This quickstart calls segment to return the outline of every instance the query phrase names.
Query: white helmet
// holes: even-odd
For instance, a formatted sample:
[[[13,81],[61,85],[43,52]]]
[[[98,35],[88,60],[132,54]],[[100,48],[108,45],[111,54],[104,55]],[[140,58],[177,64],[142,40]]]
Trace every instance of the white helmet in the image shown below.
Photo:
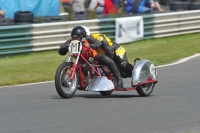
[[[88,27],[84,26],[82,26],[85,30],[86,31],[86,35],[88,35],[89,36],[91,32],[90,31]]]

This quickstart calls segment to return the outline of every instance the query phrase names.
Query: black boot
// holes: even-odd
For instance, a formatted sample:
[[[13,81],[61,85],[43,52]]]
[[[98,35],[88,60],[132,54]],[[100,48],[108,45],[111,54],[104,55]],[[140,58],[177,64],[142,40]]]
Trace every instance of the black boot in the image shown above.
[[[117,78],[117,82],[115,86],[116,89],[120,89],[123,88],[124,89],[123,85],[123,81],[121,76],[118,76]]]

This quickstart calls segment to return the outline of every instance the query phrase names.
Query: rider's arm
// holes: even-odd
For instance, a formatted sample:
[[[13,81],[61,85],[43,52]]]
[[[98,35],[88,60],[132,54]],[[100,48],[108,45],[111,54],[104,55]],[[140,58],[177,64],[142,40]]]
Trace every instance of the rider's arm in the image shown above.
[[[87,40],[90,45],[89,47],[91,47],[91,48],[96,50],[97,49],[101,47],[102,45],[102,43],[91,36],[87,36]]]
[[[68,47],[71,41],[71,39],[68,40],[63,44],[59,47],[58,53],[61,55],[66,55],[68,51]]]

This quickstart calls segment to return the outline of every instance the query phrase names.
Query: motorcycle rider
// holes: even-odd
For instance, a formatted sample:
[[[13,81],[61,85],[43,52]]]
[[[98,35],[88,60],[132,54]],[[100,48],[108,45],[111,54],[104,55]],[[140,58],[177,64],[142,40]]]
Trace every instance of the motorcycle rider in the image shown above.
[[[113,60],[104,54],[98,53],[97,51],[96,57],[95,55],[94,60],[98,62],[100,65],[104,65],[108,67],[111,72],[116,79],[117,80],[117,84],[115,86],[116,90],[117,89],[123,88],[123,81],[119,71],[116,65]],[[59,54],[62,55],[66,55],[68,51],[68,47],[71,41],[74,40],[78,40],[84,42],[88,41],[86,39],[86,32],[84,27],[80,26],[77,26],[73,28],[71,32],[71,39],[67,40],[63,45],[61,45],[58,51]],[[99,45],[102,43],[97,40],[92,41],[98,45]],[[89,44],[90,46],[90,43]]]
[[[113,60],[117,66],[119,70],[122,77],[124,78],[131,77],[132,75],[132,71],[134,67],[132,64],[130,64],[127,58],[125,48],[114,42],[110,39],[104,34],[91,34],[90,30],[85,26],[81,26],[85,29],[87,37],[86,35],[86,38],[89,43],[90,43],[90,47],[96,50],[100,53],[105,54]],[[97,41],[102,43],[96,43]]]

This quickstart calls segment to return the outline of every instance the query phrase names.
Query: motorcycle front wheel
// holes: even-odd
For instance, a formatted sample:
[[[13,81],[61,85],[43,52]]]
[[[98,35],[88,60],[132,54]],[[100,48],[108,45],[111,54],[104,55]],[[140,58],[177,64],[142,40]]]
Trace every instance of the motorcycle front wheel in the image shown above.
[[[78,83],[78,76],[76,71],[74,77],[71,81],[68,80],[68,76],[71,70],[72,66],[72,64],[71,63],[63,62],[57,69],[55,76],[55,87],[57,91],[57,93],[61,96],[59,97],[65,98],[69,98],[73,97],[77,89]]]

